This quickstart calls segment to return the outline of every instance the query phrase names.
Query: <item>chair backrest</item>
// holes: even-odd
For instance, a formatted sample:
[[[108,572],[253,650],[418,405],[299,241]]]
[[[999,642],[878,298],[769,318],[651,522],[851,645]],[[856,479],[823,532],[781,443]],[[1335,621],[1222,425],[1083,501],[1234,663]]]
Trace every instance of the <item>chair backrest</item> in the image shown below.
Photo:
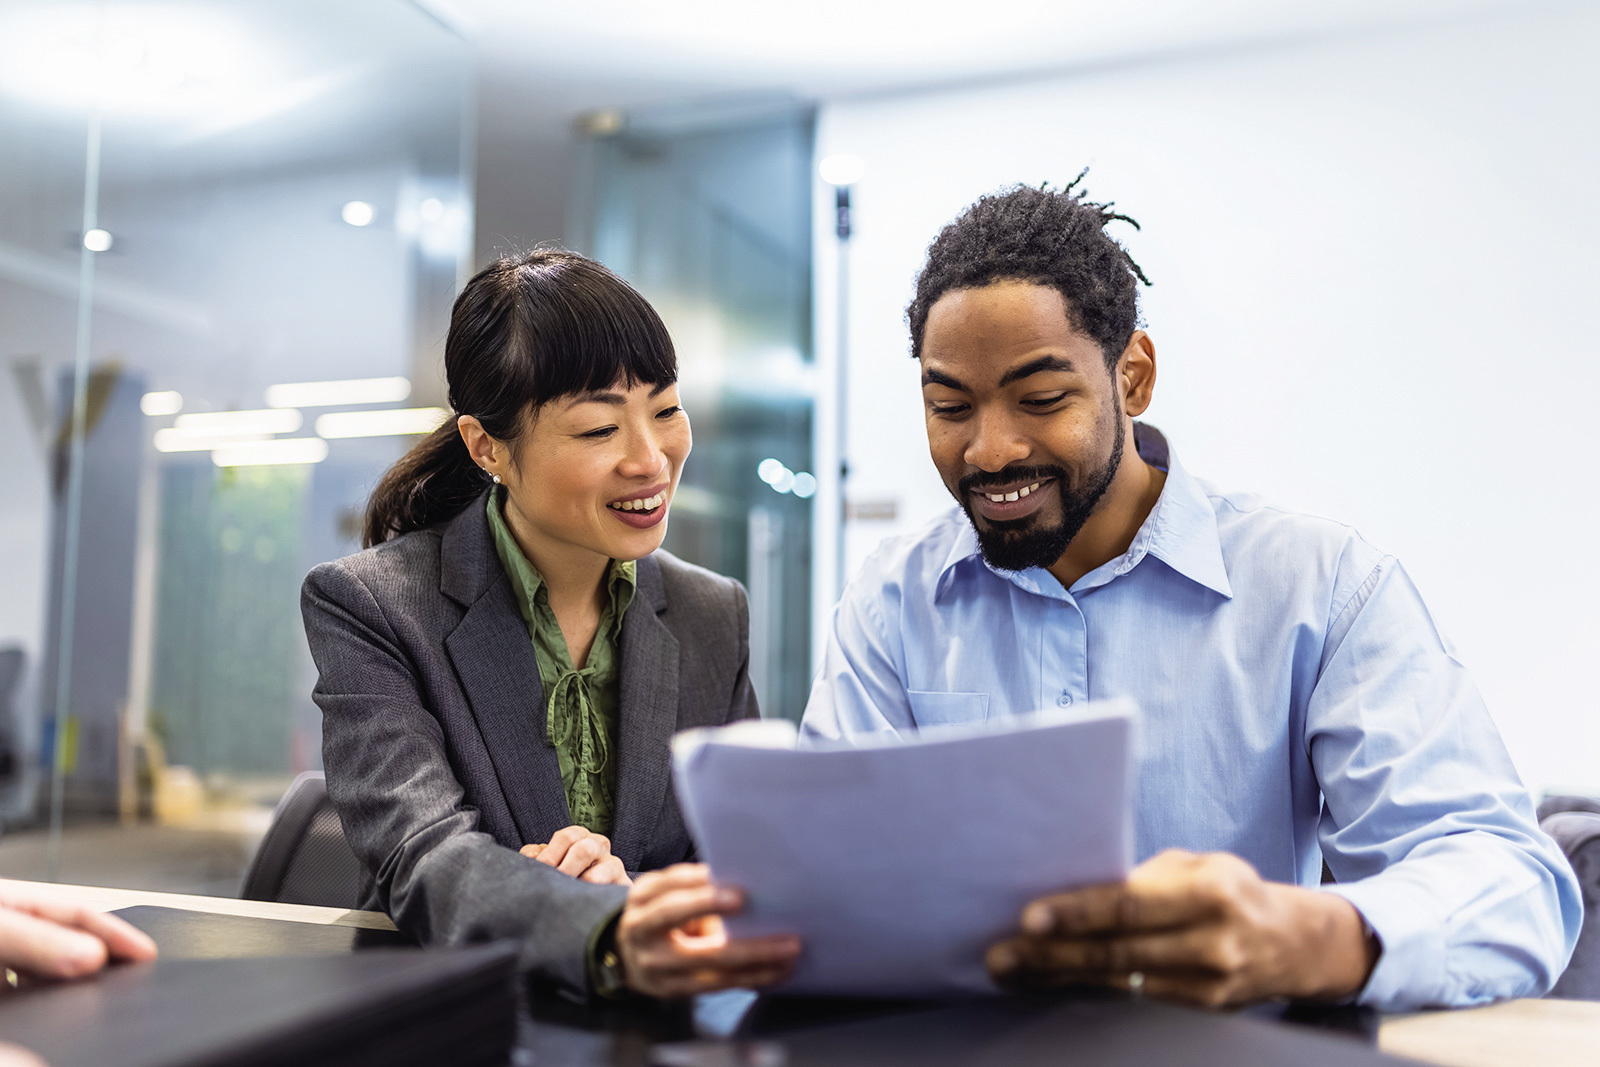
[[[1572,795],[1546,794],[1538,805],[1537,816],[1540,821],[1556,813],[1574,811],[1600,813],[1600,798]]]
[[[327,795],[323,772],[305,772],[296,777],[275,810],[273,820],[246,874],[240,896],[247,899],[355,909],[362,906],[368,879],[364,867],[348,845],[337,813]]]
[[[1584,910],[1581,932],[1570,964],[1548,996],[1569,999],[1600,1000],[1600,813],[1578,810],[1556,811],[1541,821],[1541,828],[1555,840],[1569,859],[1580,883]]]
[[[26,663],[26,655],[20,647],[0,647],[0,782],[7,782],[21,770],[22,756],[18,747],[21,733],[16,697]]]

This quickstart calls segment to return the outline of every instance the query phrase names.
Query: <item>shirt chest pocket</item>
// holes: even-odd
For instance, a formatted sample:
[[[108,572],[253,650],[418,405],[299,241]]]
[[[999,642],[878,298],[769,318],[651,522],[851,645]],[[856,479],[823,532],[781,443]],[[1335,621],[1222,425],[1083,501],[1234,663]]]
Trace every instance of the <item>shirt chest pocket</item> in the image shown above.
[[[907,696],[915,723],[919,727],[959,724],[981,724],[987,721],[989,695],[984,693],[935,692],[907,690]]]

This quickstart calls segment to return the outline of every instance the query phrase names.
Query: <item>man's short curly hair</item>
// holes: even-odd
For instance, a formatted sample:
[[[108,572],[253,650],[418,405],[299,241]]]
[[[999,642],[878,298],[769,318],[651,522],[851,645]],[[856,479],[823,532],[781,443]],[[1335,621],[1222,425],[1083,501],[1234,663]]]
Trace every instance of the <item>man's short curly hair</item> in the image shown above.
[[[924,330],[930,309],[945,294],[1005,280],[1027,281],[1054,288],[1063,296],[1071,326],[1099,343],[1112,372],[1138,322],[1137,282],[1151,284],[1137,263],[1103,228],[1109,221],[1124,221],[1138,229],[1136,220],[1112,210],[1113,204],[1090,202],[1080,186],[1087,169],[1061,189],[1020,185],[981,198],[942,230],[930,247],[908,310],[913,359],[921,357]]]

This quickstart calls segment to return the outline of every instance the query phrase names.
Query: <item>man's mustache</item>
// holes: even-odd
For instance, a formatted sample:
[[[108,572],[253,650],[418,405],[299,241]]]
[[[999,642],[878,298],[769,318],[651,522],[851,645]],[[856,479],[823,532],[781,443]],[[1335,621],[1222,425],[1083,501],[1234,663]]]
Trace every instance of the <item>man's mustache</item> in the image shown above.
[[[1018,466],[1007,466],[998,472],[980,472],[961,477],[957,487],[962,496],[975,492],[982,492],[994,487],[1013,486],[1019,482],[1030,483],[1054,478],[1064,484],[1068,481],[1066,472],[1058,466]]]

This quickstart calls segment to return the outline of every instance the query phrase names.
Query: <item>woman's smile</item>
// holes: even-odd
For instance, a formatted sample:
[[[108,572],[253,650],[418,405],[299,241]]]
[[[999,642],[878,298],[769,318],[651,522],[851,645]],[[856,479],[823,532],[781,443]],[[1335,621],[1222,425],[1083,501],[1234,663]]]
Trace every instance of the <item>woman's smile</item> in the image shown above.
[[[633,528],[642,529],[653,527],[665,518],[671,487],[669,483],[662,483],[639,490],[627,496],[610,501],[606,508],[616,519]]]

